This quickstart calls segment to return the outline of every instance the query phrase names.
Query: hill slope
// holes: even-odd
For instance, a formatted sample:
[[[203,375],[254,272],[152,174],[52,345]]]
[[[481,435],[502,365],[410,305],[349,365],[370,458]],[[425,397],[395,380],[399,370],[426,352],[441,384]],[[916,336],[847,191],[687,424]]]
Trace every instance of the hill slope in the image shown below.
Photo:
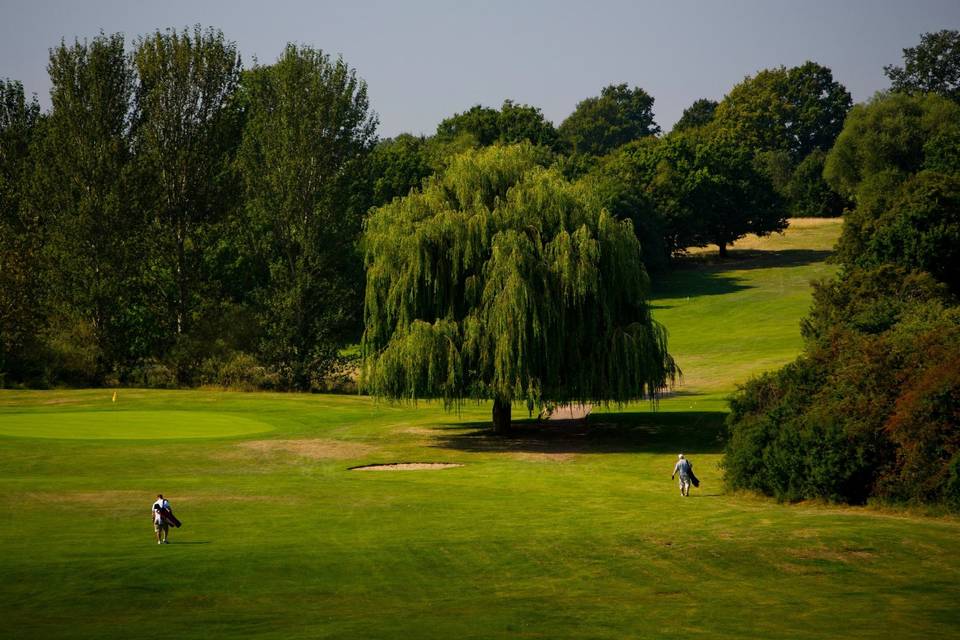
[[[724,397],[752,375],[781,366],[795,358],[802,345],[798,322],[808,311],[812,296],[810,282],[831,275],[836,267],[825,262],[840,233],[841,220],[835,219],[793,219],[786,233],[760,238],[750,235],[733,246],[726,261],[716,260],[716,251],[694,251],[675,271],[655,279],[652,298],[655,318],[666,326],[669,332],[669,348],[684,372],[684,382],[678,389],[678,400],[664,403],[664,409],[687,408],[725,410]]]

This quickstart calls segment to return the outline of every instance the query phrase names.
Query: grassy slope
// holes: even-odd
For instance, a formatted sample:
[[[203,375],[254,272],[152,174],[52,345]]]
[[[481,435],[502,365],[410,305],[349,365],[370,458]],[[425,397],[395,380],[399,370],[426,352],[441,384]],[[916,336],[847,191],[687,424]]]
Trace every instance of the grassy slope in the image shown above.
[[[830,276],[836,268],[824,262],[839,234],[840,222],[835,219],[802,219],[793,221],[789,232],[764,238],[748,237],[736,245],[726,262],[717,263],[716,250],[696,252],[684,267],[656,280],[653,297],[656,317],[670,331],[670,346],[685,374],[680,392],[691,400],[685,406],[698,408],[701,401],[708,400],[712,409],[717,407],[716,400],[733,390],[736,384],[761,371],[778,367],[795,358],[801,346],[799,320],[808,312],[811,296],[810,281]]]
[[[756,497],[723,495],[719,489],[719,401],[744,375],[792,358],[799,345],[795,327],[810,298],[802,282],[827,270],[811,253],[765,254],[722,268],[703,263],[658,286],[658,316],[669,328],[688,384],[659,411],[597,412],[590,430],[525,430],[509,441],[492,438],[479,426],[489,418],[489,407],[468,405],[460,417],[426,404],[418,408],[375,406],[363,398],[202,392],[122,391],[115,406],[108,391],[0,392],[0,433],[45,416],[44,431],[101,428],[113,438],[117,430],[101,413],[155,412],[150,430],[134,419],[129,440],[0,438],[0,609],[11,637],[125,638],[159,631],[154,617],[163,614],[170,637],[535,637],[926,638],[960,633],[958,521],[814,505],[784,506]],[[185,526],[170,535],[175,544],[160,548],[150,541],[149,505],[158,489],[169,495]],[[692,456],[704,485],[690,500],[680,500],[668,475],[680,446]],[[462,468],[431,472],[353,473],[349,465],[400,460],[463,462]],[[766,249],[812,251],[829,241],[829,229],[817,227],[766,241]],[[229,429],[252,429],[250,422],[269,426],[273,432],[228,436]]]

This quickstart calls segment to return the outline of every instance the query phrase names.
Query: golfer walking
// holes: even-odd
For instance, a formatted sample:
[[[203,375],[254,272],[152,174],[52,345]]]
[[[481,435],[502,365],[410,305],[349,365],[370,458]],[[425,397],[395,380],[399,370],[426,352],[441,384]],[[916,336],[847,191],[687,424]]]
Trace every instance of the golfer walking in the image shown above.
[[[157,499],[153,504],[151,512],[154,528],[156,534],[157,544],[168,544],[169,523],[164,516],[164,510],[172,514],[169,501],[164,498],[162,494],[158,494]]]
[[[679,459],[675,465],[671,479],[679,474],[679,485],[681,496],[685,497],[689,496],[689,491],[693,476],[692,463],[686,459],[682,453],[678,456]]]

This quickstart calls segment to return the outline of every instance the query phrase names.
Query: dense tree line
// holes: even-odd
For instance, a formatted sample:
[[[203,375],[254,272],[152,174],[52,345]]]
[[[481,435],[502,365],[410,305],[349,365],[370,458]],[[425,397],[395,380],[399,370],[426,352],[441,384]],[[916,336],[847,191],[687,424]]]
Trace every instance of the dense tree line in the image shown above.
[[[960,252],[960,106],[941,95],[888,93],[854,108],[826,161],[825,177],[833,188],[856,203],[845,219],[837,254],[843,267],[837,278],[816,284],[812,311],[803,324],[804,354],[789,366],[749,382],[732,400],[725,476],[730,487],[756,489],[786,500],[817,498],[857,503],[872,499],[941,502],[960,509]]]
[[[245,69],[235,45],[218,31],[197,29],[157,32],[135,39],[129,52],[121,35],[103,35],[50,50],[51,109],[44,114],[15,81],[3,81],[0,117],[0,373],[5,384],[106,384],[185,385],[215,383],[306,389],[324,385],[342,364],[341,347],[356,342],[362,331],[363,260],[358,245],[363,221],[375,211],[424,188],[465,153],[492,146],[528,145],[537,165],[558,173],[588,203],[633,226],[647,271],[663,270],[689,247],[716,244],[720,251],[747,233],[767,234],[784,228],[787,215],[834,215],[855,204],[852,226],[869,227],[869,194],[857,195],[848,178],[830,179],[829,153],[851,106],[849,93],[818,63],[763,70],[739,83],[721,101],[696,100],[669,134],[662,133],[654,118],[654,98],[641,88],[612,84],[584,100],[556,127],[536,107],[506,100],[498,109],[476,105],[441,121],[434,134],[379,140],[364,81],[345,62],[308,47],[288,46],[276,63]],[[906,66],[887,70],[904,92],[928,92],[931,76],[942,80],[937,90],[952,96],[949,72],[924,72],[925,61],[955,49],[955,32],[945,32],[905,53]],[[924,167],[953,162],[957,152],[946,133],[923,142]],[[952,187],[921,177],[912,192],[914,200],[950,197]],[[876,240],[877,251],[914,251]],[[860,241],[851,232],[845,241],[854,252]]]
[[[358,336],[363,275],[355,244],[370,197],[365,163],[372,147],[376,121],[367,101],[365,83],[343,62],[311,48],[288,47],[276,64],[244,70],[236,46],[218,31],[197,29],[159,32],[136,39],[128,52],[122,35],[103,35],[50,50],[51,110],[41,115],[35,102],[26,102],[20,83],[3,82],[0,127],[2,150],[0,269],[0,373],[5,383],[177,385],[220,382],[303,389],[318,384],[337,362],[340,346]]]

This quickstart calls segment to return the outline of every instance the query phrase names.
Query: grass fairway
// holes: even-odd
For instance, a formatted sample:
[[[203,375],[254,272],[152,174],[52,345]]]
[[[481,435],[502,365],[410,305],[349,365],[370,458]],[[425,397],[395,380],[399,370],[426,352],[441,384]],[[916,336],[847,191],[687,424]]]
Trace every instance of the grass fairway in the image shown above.
[[[115,405],[108,390],[0,393],[0,605],[6,638],[128,638],[153,634],[180,639],[232,637],[283,638],[906,638],[957,637],[960,632],[960,522],[956,519],[817,505],[780,505],[763,498],[722,493],[719,464],[724,396],[748,375],[791,359],[800,347],[797,324],[809,304],[807,281],[831,271],[822,261],[839,227],[825,222],[761,241],[749,240],[727,265],[713,265],[708,254],[657,284],[657,317],[668,326],[687,384],[654,414],[647,406],[596,411],[587,427],[522,428],[511,440],[493,437],[485,429],[490,407],[468,404],[458,417],[430,404],[399,408],[356,397],[178,391],[121,390]],[[148,509],[157,491],[168,495],[184,527],[173,531],[167,547],[154,544]],[[690,454],[703,485],[683,500],[669,477],[678,449]],[[347,467],[388,462],[454,462],[464,467],[432,471],[357,473]]]

